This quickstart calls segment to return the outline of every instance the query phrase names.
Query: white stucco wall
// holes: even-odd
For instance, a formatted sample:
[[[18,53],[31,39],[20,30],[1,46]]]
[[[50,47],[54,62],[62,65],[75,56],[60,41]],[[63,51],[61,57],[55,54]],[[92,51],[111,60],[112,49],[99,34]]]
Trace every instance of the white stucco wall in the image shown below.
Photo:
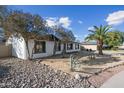
[[[14,56],[18,58],[24,59],[28,59],[29,57],[28,56],[28,52],[25,41],[23,37],[17,38],[19,37],[15,37],[13,36],[11,40],[12,48],[12,56]],[[46,43],[46,52],[45,53],[41,53],[33,54],[35,53],[32,54],[34,46],[34,40],[32,39],[28,41],[28,47],[30,55],[30,58],[34,58],[32,59],[36,58],[40,58],[44,57],[51,56],[53,55],[54,43],[54,41],[45,41]],[[80,47],[79,49],[75,49],[75,44],[74,42],[73,47],[74,47],[73,50],[67,50],[67,44],[66,47],[66,52],[69,52],[80,51]],[[64,45],[62,43],[61,45],[61,51],[56,51],[56,54],[61,54],[63,50]]]
[[[27,59],[26,56],[26,45],[23,37],[20,37],[12,36],[11,40],[12,48],[12,56],[17,57],[23,59]]]
[[[28,42],[29,55],[28,54],[28,50],[26,53],[26,57],[28,58],[28,56],[30,56],[31,59],[32,55],[32,54],[34,46],[34,40],[32,39],[31,38]]]
[[[56,54],[61,54],[63,50],[64,46],[65,45],[61,44],[61,51],[56,51]]]
[[[46,53],[41,53],[33,54],[32,58],[40,58],[44,57],[51,56],[53,55],[54,43],[54,41],[45,41],[46,43]],[[29,46],[30,54],[31,55],[33,47],[31,46],[34,46],[34,40],[30,40],[29,43],[30,48]],[[66,48],[66,52],[71,52],[80,51],[80,47],[79,49],[75,49],[75,45],[74,43],[74,47],[73,45],[74,49],[72,50],[67,50],[67,45]],[[61,54],[63,50],[64,46],[65,45],[61,44],[61,51],[56,51],[56,54]]]
[[[81,50],[80,43],[79,45],[79,49],[74,49],[74,51],[80,51]],[[75,46],[74,45],[74,47],[75,47]]]
[[[88,49],[97,50],[97,45],[81,45],[86,49]]]
[[[53,55],[54,43],[53,41],[45,41],[46,43],[46,52],[45,53],[41,53],[33,54],[33,58],[40,58],[44,57],[51,56]],[[32,41],[33,44],[28,45],[31,46],[30,49],[31,52],[33,47],[32,46],[34,43],[34,41]],[[31,42],[30,41],[30,43],[31,43]]]

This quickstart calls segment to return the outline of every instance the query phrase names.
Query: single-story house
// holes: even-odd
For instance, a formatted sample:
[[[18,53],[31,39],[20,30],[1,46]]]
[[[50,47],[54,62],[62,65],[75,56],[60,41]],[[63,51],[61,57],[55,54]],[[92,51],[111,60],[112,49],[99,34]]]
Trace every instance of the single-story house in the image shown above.
[[[81,46],[82,46],[86,49],[98,50],[97,49],[97,43],[95,42],[82,42]]]
[[[54,52],[54,47],[55,41],[56,39],[56,50],[55,54],[61,54],[63,50],[64,46],[63,41],[62,43],[62,38],[61,38],[57,35],[53,33],[47,33],[49,34],[41,35],[41,38],[39,39],[30,39],[28,42],[28,50],[26,44],[26,43],[24,39],[20,34],[19,38],[17,35],[16,37],[16,34],[11,36],[11,38],[9,38],[7,43],[10,44],[11,44],[12,48],[12,56],[23,59],[27,59],[30,58],[32,59],[45,57],[52,56],[54,54],[53,50]],[[72,52],[80,51],[80,43],[73,41],[68,41],[70,42],[66,42],[66,47],[65,49],[67,53]]]

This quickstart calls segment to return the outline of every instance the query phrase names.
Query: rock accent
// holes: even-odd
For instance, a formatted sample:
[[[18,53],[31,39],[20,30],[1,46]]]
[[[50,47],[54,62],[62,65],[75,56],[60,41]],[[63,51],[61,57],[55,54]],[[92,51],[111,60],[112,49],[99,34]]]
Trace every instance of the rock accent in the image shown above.
[[[67,73],[63,72],[60,70],[55,70],[48,66],[37,62],[27,61],[22,60],[15,58],[8,58],[10,59],[5,59],[1,60],[0,58],[0,66],[1,64],[0,71],[1,71],[0,76],[0,87],[3,88],[83,88],[84,86],[83,80],[82,82],[79,75],[79,79],[78,76],[74,77]],[[3,72],[4,68],[7,71]]]

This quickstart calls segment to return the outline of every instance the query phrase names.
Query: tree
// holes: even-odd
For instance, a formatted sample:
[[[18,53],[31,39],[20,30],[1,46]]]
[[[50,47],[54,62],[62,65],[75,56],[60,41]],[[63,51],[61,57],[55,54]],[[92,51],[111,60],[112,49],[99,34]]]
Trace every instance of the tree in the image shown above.
[[[25,13],[22,11],[15,11],[11,12],[4,22],[4,26],[3,26],[5,31],[5,35],[8,37],[12,36],[11,35],[16,33],[17,37],[20,33],[21,35],[25,40],[27,48],[28,54],[29,59],[30,59],[30,55],[31,56],[29,52],[28,43],[29,39],[39,38],[43,31],[44,31],[45,25],[45,21],[38,15],[33,15],[29,13]]]
[[[93,40],[97,41],[97,48],[100,55],[104,55],[103,54],[102,50],[104,41],[106,38],[106,34],[110,29],[111,27],[107,25],[105,26],[100,25],[100,27],[94,26],[94,29],[92,30],[88,30],[92,33],[88,35],[85,39],[85,40],[90,41],[88,40]]]
[[[4,5],[5,6],[1,5],[0,8],[0,27],[2,27],[2,24],[5,19],[9,13],[8,7]]]
[[[68,41],[67,35],[65,31],[65,28],[63,28],[59,26],[60,27],[54,27],[54,30],[56,34],[60,37],[59,40],[61,37],[61,41],[62,40],[64,45],[63,46],[63,52],[61,53],[65,53],[66,51],[66,44],[65,43],[67,39]],[[56,40],[53,41],[55,41],[54,48],[54,53],[53,51],[54,55],[56,51]]]
[[[66,52],[66,43],[72,41],[76,40],[75,39],[74,35],[71,30],[68,30],[60,26],[58,27],[56,27],[55,30],[58,34],[60,38],[61,36],[61,40],[63,43],[63,50],[62,54],[65,54]]]
[[[123,44],[124,42],[124,32],[118,31],[117,31],[121,38],[121,44]]]
[[[110,31],[112,32],[107,32],[107,37],[105,41],[104,41],[106,45],[107,45],[112,48],[116,47],[122,44],[124,40],[123,32],[117,31]]]
[[[63,44],[63,49],[62,54],[65,54],[66,52],[66,42],[72,41],[76,40],[75,39],[74,35],[71,30],[66,29],[61,26],[55,26],[51,28],[54,30],[55,37],[56,36],[60,39]],[[54,43],[54,48],[53,53],[55,56],[56,50],[56,41],[57,43],[56,39],[54,39],[55,45]]]
[[[71,41],[75,41],[76,38],[75,37],[72,31],[70,29],[68,32],[67,30],[67,34],[69,37],[70,42]]]

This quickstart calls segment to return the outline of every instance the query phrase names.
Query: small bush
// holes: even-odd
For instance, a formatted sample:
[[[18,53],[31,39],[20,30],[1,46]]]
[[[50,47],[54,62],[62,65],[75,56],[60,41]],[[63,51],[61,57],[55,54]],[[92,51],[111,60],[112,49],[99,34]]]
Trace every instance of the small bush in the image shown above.
[[[85,50],[86,49],[82,46],[81,45],[81,50]]]

